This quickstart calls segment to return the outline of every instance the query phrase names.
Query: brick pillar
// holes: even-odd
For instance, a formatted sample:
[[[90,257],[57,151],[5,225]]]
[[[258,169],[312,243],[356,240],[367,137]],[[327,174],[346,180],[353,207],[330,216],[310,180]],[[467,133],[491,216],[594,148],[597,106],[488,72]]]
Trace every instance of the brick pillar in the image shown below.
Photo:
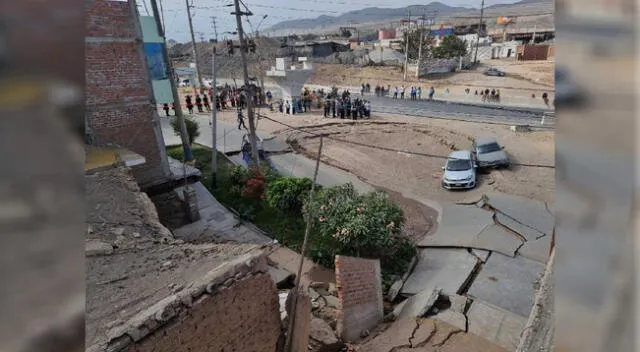
[[[200,220],[199,210],[196,191],[192,186],[186,186],[183,190],[185,211],[189,220],[193,222]]]

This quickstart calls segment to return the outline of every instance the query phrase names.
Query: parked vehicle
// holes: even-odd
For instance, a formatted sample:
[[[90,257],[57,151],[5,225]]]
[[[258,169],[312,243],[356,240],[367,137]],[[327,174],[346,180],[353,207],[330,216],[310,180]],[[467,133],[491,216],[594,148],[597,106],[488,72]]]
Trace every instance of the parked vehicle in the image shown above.
[[[509,167],[510,163],[509,159],[505,151],[503,146],[500,146],[496,139],[492,137],[482,137],[475,139],[472,145],[472,151],[475,155],[479,168],[500,167]]]
[[[484,71],[484,74],[488,76],[498,76],[502,77],[506,76],[506,74],[505,72],[495,68],[488,68],[488,69]]]
[[[585,93],[573,80],[566,69],[556,66],[555,71],[555,99],[554,104],[556,107],[575,106],[583,102],[585,97]]]
[[[474,160],[473,155],[470,151],[466,151],[455,151],[449,154],[446,164],[442,168],[444,172],[442,180],[442,186],[446,189],[473,189],[476,185],[476,170],[477,166]]]

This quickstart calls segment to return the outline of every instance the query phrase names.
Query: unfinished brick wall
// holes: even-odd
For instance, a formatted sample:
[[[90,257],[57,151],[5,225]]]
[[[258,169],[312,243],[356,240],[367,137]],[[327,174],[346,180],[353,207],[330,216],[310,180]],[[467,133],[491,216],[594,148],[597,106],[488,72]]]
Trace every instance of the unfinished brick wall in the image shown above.
[[[116,352],[168,352],[233,351],[274,352],[284,336],[281,324],[278,294],[275,284],[268,272],[266,256],[246,255],[235,259],[213,270],[177,294],[168,297],[130,320],[116,333],[112,333],[105,351]]]
[[[337,328],[341,338],[345,341],[357,341],[364,330],[372,330],[383,318],[383,304],[381,278],[380,264],[379,260],[375,260],[341,256],[336,256],[335,261],[336,283],[340,305]]]
[[[193,306],[183,319],[166,328],[157,331],[129,351],[144,352],[207,351],[255,351],[274,352],[281,332],[279,306],[275,285],[268,274],[261,274],[243,279],[230,286],[219,291],[215,296],[203,298]]]
[[[133,151],[145,157],[147,163],[133,169],[134,174],[143,187],[163,182],[169,171],[157,114],[153,106],[151,88],[144,55],[137,13],[128,1],[88,0],[85,7],[86,17],[85,58],[86,72],[85,95],[87,130],[93,144],[100,146],[116,145]]]
[[[549,45],[521,45],[518,49],[518,58],[520,61],[539,60],[547,60],[550,52]]]

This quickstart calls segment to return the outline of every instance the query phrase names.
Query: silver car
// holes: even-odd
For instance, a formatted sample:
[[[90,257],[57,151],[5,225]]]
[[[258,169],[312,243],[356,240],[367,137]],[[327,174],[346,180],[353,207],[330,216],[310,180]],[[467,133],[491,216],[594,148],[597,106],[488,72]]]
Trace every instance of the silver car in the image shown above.
[[[484,71],[484,74],[488,76],[498,76],[503,77],[507,74],[506,73],[498,69],[494,68],[488,68],[488,69]]]
[[[491,137],[482,137],[475,140],[472,145],[472,150],[475,155],[479,167],[483,168],[494,167],[508,167],[511,165],[508,157],[504,150],[504,147],[500,146],[495,138]]]
[[[446,189],[470,189],[476,187],[476,170],[477,166],[473,159],[473,154],[469,151],[453,151],[448,157],[446,164],[442,168],[444,172],[442,180],[442,186]]]

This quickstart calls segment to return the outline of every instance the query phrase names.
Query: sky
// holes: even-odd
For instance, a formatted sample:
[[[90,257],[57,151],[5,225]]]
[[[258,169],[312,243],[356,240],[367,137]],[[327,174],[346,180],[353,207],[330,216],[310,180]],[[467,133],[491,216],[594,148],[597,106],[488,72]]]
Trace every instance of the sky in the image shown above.
[[[254,15],[249,18],[250,23],[243,19],[243,25],[245,32],[265,29],[279,22],[292,19],[315,18],[321,15],[336,16],[346,12],[370,7],[393,8],[398,8],[410,5],[425,5],[432,1],[392,0],[242,0]],[[227,4],[233,4],[233,0],[186,0],[195,7],[192,11],[192,17],[195,35],[198,42],[202,36],[206,40],[214,37],[213,21],[210,17],[215,16],[218,38],[222,40],[225,36],[232,38],[236,36],[223,32],[236,32],[236,17],[232,15],[233,7],[226,7]],[[165,28],[167,38],[182,42],[190,41],[189,28],[185,0],[156,0],[163,11]],[[441,2],[450,6],[458,6],[474,8],[479,8],[481,0],[441,0]],[[139,10],[142,16],[153,14],[150,0],[138,0]],[[518,0],[485,0],[485,6],[518,2]],[[268,16],[262,21],[264,15]]]

